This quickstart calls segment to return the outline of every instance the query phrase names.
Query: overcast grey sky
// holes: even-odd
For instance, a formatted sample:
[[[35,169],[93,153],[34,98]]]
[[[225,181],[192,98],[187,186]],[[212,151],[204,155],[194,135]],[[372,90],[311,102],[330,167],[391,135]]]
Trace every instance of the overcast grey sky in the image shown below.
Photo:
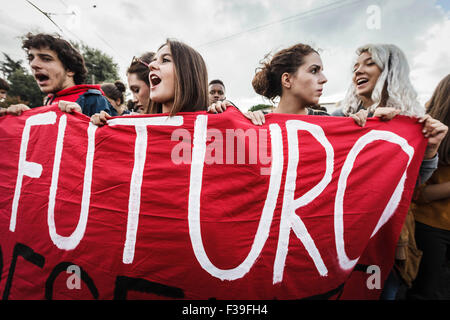
[[[320,50],[325,72],[328,80],[320,103],[335,102],[342,98],[349,84],[351,67],[357,47],[367,43],[393,43],[400,47],[408,57],[411,69],[411,78],[422,102],[429,98],[436,85],[450,70],[450,0],[235,0],[29,0],[43,11],[48,13],[63,32],[26,0],[0,0],[0,51],[8,54],[15,59],[25,59],[19,37],[29,31],[38,32],[58,32],[68,39],[83,42],[108,54],[120,65],[120,77],[126,82],[125,71],[133,56],[149,51],[155,51],[169,37],[181,40],[196,48],[202,55],[207,63],[210,79],[219,78],[224,81],[227,89],[227,97],[244,110],[257,103],[268,103],[253,91],[251,83],[255,70],[265,55],[299,42],[307,43]]]

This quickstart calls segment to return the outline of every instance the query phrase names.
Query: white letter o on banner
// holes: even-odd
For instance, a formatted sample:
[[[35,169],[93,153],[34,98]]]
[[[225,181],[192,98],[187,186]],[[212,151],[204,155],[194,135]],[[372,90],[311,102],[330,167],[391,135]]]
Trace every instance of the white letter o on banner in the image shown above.
[[[343,201],[348,177],[352,170],[356,158],[366,145],[377,140],[382,140],[399,145],[402,149],[409,157],[407,165],[403,174],[397,186],[372,233],[371,239],[378,231],[391,217],[394,213],[400,201],[404,189],[404,185],[406,178],[406,173],[414,154],[414,148],[409,145],[407,140],[393,133],[388,131],[373,130],[358,139],[348,154],[345,162],[342,168],[338,183],[335,202],[334,226],[336,246],[339,263],[341,268],[345,270],[352,269],[356,264],[359,258],[350,260],[345,251],[343,217]]]

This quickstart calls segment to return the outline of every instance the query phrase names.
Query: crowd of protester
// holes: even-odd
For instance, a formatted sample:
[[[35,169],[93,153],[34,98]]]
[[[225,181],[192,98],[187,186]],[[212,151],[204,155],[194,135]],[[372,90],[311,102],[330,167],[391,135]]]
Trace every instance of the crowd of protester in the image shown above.
[[[423,133],[428,142],[417,181],[415,195],[410,207],[398,242],[394,266],[384,284],[381,299],[390,300],[398,299],[399,288],[406,288],[406,299],[438,299],[437,290],[443,264],[447,258],[450,240],[450,140],[447,133],[450,122],[450,74],[441,80],[425,107],[420,104],[409,77],[410,70],[406,56],[398,46],[387,44],[368,44],[358,48],[350,70],[352,80],[343,101],[338,102],[340,107],[330,115],[318,103],[327,80],[319,53],[309,45],[300,43],[281,50],[265,59],[255,73],[252,83],[255,93],[279,103],[269,112],[300,115],[350,117],[354,119],[355,125],[364,126],[368,117],[378,117],[387,121],[398,115],[416,117],[423,126]],[[169,39],[154,52],[150,51],[133,59],[127,70],[127,80],[133,99],[126,104],[125,99],[126,85],[120,81],[95,85],[85,85],[87,72],[82,55],[68,42],[58,36],[28,33],[22,42],[35,79],[41,91],[47,95],[44,105],[57,103],[63,112],[80,112],[90,117],[95,125],[105,125],[110,117],[138,114],[152,114],[165,113],[172,116],[180,112],[207,111],[211,113],[222,113],[229,107],[236,107],[225,97],[225,83],[218,79],[209,81],[205,61],[195,49],[180,41]],[[23,104],[17,104],[1,109],[1,115],[19,115],[31,108]],[[263,125],[268,112],[264,111],[243,113],[255,125]],[[4,100],[10,87],[6,80],[0,79],[0,100]]]

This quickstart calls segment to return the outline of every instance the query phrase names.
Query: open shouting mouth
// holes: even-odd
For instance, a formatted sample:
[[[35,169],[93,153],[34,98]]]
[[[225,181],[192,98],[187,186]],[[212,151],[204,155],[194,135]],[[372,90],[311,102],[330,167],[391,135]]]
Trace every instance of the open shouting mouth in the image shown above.
[[[49,79],[49,77],[47,75],[39,73],[36,73],[34,76],[39,86],[45,85],[45,84]]]
[[[162,80],[156,75],[154,74],[153,73],[150,77],[151,86],[154,87],[155,87],[159,84],[160,84]]]

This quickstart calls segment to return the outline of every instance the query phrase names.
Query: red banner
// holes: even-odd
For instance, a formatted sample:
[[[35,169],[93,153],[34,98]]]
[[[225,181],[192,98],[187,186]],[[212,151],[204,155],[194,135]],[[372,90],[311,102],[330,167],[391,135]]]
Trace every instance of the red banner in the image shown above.
[[[349,118],[268,114],[264,126],[254,126],[236,110],[230,107],[224,114],[183,113],[173,117],[151,115],[112,118],[105,127],[93,126],[85,115],[63,113],[53,106],[30,110],[19,116],[0,117],[2,168],[0,172],[0,292],[4,299],[294,299],[314,298],[335,299],[374,299],[378,297],[385,279],[393,265],[395,246],[409,205],[426,144],[416,119],[399,116],[388,123],[371,118],[362,129]]]

